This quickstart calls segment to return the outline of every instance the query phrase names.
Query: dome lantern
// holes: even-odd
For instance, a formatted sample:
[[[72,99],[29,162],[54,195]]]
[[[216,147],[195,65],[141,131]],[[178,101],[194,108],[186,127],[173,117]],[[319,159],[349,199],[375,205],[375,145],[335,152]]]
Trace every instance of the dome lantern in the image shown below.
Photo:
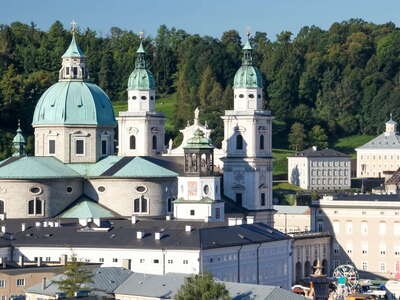
[[[26,154],[25,151],[26,140],[25,139],[22,133],[22,131],[20,127],[20,120],[18,120],[18,126],[15,137],[14,138],[12,143],[14,152],[13,151],[13,156],[22,156]]]

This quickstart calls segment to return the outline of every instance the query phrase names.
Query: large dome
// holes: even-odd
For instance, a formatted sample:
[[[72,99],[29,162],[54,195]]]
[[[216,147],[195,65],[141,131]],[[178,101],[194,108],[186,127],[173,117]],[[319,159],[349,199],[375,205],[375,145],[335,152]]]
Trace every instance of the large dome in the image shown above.
[[[236,73],[234,79],[234,88],[261,88],[263,87],[262,78],[260,71],[255,67],[251,65],[242,65]]]
[[[46,90],[39,100],[36,106],[33,118],[33,125],[69,124],[74,125],[116,125],[114,114],[111,102],[106,94],[101,88],[94,84],[82,81],[60,81]]]
[[[142,69],[136,68],[131,74],[128,80],[128,89],[131,90],[154,90],[155,88],[155,83],[154,78],[151,72],[146,69]]]

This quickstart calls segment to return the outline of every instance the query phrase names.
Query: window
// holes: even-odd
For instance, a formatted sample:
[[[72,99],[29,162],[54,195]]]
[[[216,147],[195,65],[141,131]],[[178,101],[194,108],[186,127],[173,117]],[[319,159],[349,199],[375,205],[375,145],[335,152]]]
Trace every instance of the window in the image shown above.
[[[188,264],[188,260],[183,260],[183,264]]]
[[[137,186],[136,189],[137,192],[142,193],[143,193],[147,190],[145,186]]]
[[[208,195],[209,191],[209,186],[207,185],[205,185],[203,189],[205,195]]]
[[[366,262],[362,262],[362,270],[364,271],[368,271],[368,263]]]
[[[100,192],[104,192],[105,191],[105,187],[104,186],[100,186],[96,189]]]
[[[132,99],[135,100],[137,99],[137,96],[132,96]]]
[[[70,69],[69,67],[66,67],[66,75],[69,75],[70,71],[69,73]]]
[[[66,188],[67,193],[71,193],[73,191],[72,186],[71,188],[70,186]]]
[[[260,145],[259,146],[261,150],[264,150],[264,135],[261,135],[260,138]]]
[[[5,288],[5,280],[0,280],[0,288]]]
[[[195,215],[195,210],[190,210],[190,215],[193,216]]]
[[[2,200],[0,200],[0,214],[4,214],[5,211],[4,206],[4,201]]]
[[[80,139],[81,140],[76,140],[76,154],[79,155],[84,155],[84,140]]]
[[[147,213],[148,211],[148,199],[147,199],[142,196],[140,198],[134,199],[134,213]]]
[[[76,67],[71,68],[73,69],[73,74],[74,78],[77,76],[78,72],[78,68]]]
[[[215,211],[216,215],[216,219],[219,219],[221,216],[220,212],[220,208],[216,208]]]
[[[131,134],[129,144],[130,144],[130,148],[131,150],[135,150],[136,148],[136,138],[133,134],[132,136]]]
[[[141,260],[138,262],[143,263],[145,262],[145,259],[139,259]]]
[[[249,94],[248,97],[250,98],[254,98],[254,94]]]
[[[235,196],[236,203],[241,206],[242,206],[242,193],[236,193]]]
[[[99,258],[99,262],[102,263],[104,263],[104,258]]]
[[[49,141],[48,146],[49,146],[48,150],[49,154],[55,154],[55,140],[49,140],[48,143]]]
[[[169,259],[168,262],[168,264],[173,264],[173,260],[171,259]]]
[[[385,272],[386,270],[385,263],[381,263],[380,266],[380,272]]]
[[[35,194],[39,194],[41,191],[42,190],[38,187],[32,187],[30,190],[31,193]]]
[[[172,203],[173,199],[172,198],[168,198],[167,201],[167,212],[172,212]]]
[[[323,232],[324,231],[323,228],[323,222],[321,221],[319,221],[317,225],[318,227],[318,232]]]
[[[157,136],[155,135],[153,135],[152,140],[152,149],[155,150],[157,149]]]
[[[43,201],[39,199],[34,199],[36,200],[29,200],[28,203],[28,214],[31,215],[41,215],[43,212]]]
[[[106,140],[102,140],[101,143],[102,155],[106,155],[107,153],[107,142]]]
[[[265,198],[265,193],[261,193],[261,199],[260,197],[261,201],[260,205],[261,203],[261,206],[265,206],[266,203]]]
[[[239,94],[239,98],[244,98],[244,95],[243,94]]]
[[[385,235],[386,231],[386,223],[384,222],[380,222],[379,227],[379,234],[381,235]]]
[[[48,262],[52,261],[51,260],[51,257],[46,257],[45,261],[46,260]]]
[[[16,286],[25,286],[25,279],[17,279],[16,282]]]
[[[243,138],[241,134],[238,134],[236,137],[236,149],[239,150],[243,150]]]
[[[113,260],[111,260],[115,263],[118,262],[118,258],[113,258]]]
[[[154,259],[153,262],[154,264],[158,264],[159,263],[159,259]]]
[[[142,101],[143,100],[146,100],[148,98],[145,96],[141,96]]]

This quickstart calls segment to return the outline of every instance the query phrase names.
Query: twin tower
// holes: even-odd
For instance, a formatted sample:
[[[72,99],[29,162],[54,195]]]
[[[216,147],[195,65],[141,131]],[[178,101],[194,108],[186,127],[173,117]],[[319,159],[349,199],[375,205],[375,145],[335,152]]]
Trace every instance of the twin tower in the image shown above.
[[[103,157],[114,154],[114,131],[118,121],[118,156],[157,156],[165,153],[165,116],[155,111],[155,79],[147,67],[145,51],[141,42],[137,52],[135,67],[128,80],[128,109],[115,118],[111,102],[103,90],[93,83],[88,82],[89,74],[86,67],[86,58],[73,37],[71,44],[62,57],[63,61],[59,74],[59,81],[47,90],[39,100],[35,110],[32,124],[35,130],[35,156],[55,156],[64,163],[95,163]],[[234,77],[234,109],[226,111],[224,117],[224,138],[222,146],[217,155],[223,163],[224,194],[229,198],[245,208],[254,211],[265,211],[268,218],[272,216],[272,154],[271,149],[272,117],[270,111],[263,110],[263,86],[261,73],[253,64],[253,50],[248,40],[243,49],[242,65]]]

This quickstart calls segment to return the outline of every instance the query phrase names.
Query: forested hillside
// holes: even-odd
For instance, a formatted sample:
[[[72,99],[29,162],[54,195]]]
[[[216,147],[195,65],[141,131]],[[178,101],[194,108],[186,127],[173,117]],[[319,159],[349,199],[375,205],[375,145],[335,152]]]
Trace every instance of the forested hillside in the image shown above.
[[[331,142],[345,136],[356,134],[374,135],[381,131],[391,111],[398,121],[400,112],[397,108],[400,103],[400,30],[392,23],[377,25],[357,19],[334,24],[327,31],[314,26],[302,28],[296,36],[289,32],[283,32],[276,37],[268,37],[264,32],[256,32],[252,38],[256,62],[263,74],[265,82],[265,106],[271,109],[276,117],[274,132],[274,146],[286,147],[288,133],[292,130],[292,147],[303,148],[309,143],[325,145],[327,136]],[[190,34],[182,30],[160,26],[156,37],[147,37],[144,41],[152,71],[157,81],[157,92],[159,97],[169,97],[172,93],[176,99],[173,128],[168,130],[168,137],[176,137],[179,129],[185,126],[187,119],[191,119],[194,108],[200,106],[202,110],[201,118],[208,121],[209,126],[216,129],[213,137],[216,144],[220,143],[223,134],[221,116],[224,110],[232,108],[233,98],[232,85],[234,74],[240,65],[242,41],[238,32],[234,30],[225,31],[220,38]],[[71,33],[56,21],[46,33],[32,25],[16,22],[8,25],[0,25],[0,157],[9,154],[9,141],[20,117],[25,135],[32,135],[31,123],[34,106],[42,93],[57,80],[62,55],[71,40]],[[135,55],[139,42],[138,34],[113,27],[107,36],[101,37],[90,29],[82,30],[77,37],[78,41],[88,58],[91,79],[105,90],[113,102],[126,100],[127,79],[134,66]],[[297,138],[303,131],[304,141],[300,145]]]

